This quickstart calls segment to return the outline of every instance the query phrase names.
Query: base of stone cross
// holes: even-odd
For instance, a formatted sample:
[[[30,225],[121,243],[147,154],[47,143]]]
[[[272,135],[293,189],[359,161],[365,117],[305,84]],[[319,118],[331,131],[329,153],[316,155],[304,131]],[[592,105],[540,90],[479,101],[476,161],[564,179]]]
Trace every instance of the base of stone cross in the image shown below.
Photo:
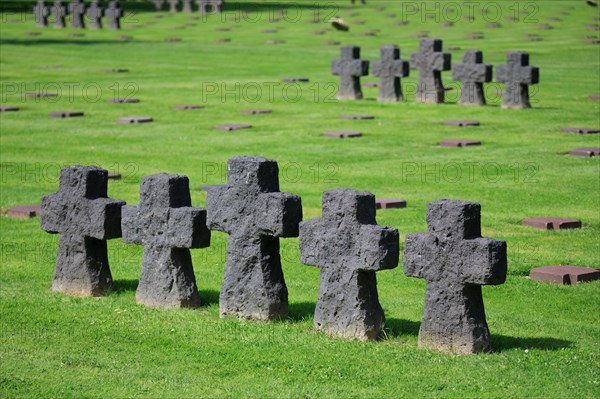
[[[586,267],[570,266],[547,266],[534,268],[530,272],[530,278],[533,280],[547,282],[556,284],[567,285],[593,281],[600,279],[600,270]]]
[[[432,350],[448,354],[469,355],[480,353],[491,352],[489,332],[486,326],[480,337],[471,339],[464,338],[472,331],[468,331],[463,334],[453,334],[447,331],[435,333],[421,330],[419,333],[418,344],[418,349]]]

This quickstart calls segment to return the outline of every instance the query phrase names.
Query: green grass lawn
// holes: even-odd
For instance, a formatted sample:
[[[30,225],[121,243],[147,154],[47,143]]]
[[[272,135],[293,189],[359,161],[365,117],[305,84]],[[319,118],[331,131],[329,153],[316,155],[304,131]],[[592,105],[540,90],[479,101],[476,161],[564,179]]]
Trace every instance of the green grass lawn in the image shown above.
[[[284,1],[253,6],[249,0],[228,1],[227,22],[216,16],[200,19],[152,11],[150,2],[121,2],[134,11],[123,20],[123,31],[84,31],[85,37],[70,37],[74,29],[37,28],[28,10],[34,1],[1,2],[0,45],[1,104],[19,106],[22,111],[0,115],[1,207],[39,202],[41,196],[57,189],[60,166],[91,163],[123,174],[123,180],[109,182],[109,196],[138,204],[140,177],[161,172],[189,175],[194,207],[206,205],[202,185],[224,183],[227,158],[236,155],[260,155],[278,160],[282,190],[301,195],[306,219],[320,216],[321,192],[338,186],[371,191],[377,196],[406,198],[408,208],[378,212],[378,223],[400,229],[402,245],[406,234],[425,231],[425,204],[443,198],[481,202],[483,235],[508,241],[508,277],[505,285],[483,288],[493,353],[462,357],[417,350],[417,336],[424,303],[425,281],[405,277],[401,267],[378,273],[380,301],[386,312],[386,338],[373,344],[330,338],[312,330],[312,315],[317,297],[319,270],[300,264],[296,239],[282,239],[282,261],[289,291],[290,317],[284,322],[258,323],[219,318],[218,293],[224,269],[226,235],[213,232],[212,247],[191,251],[203,306],[193,310],[157,310],[135,305],[142,247],[113,240],[108,243],[115,290],[103,298],[75,298],[50,292],[58,236],[44,233],[36,220],[0,219],[0,397],[296,397],[319,398],[386,397],[600,397],[600,285],[558,286],[530,281],[526,276],[532,267],[546,265],[576,265],[600,268],[600,159],[566,156],[573,147],[599,147],[599,137],[560,133],[562,127],[600,127],[600,102],[587,99],[600,91],[600,47],[584,43],[583,36],[599,36],[585,27],[598,23],[598,10],[581,1],[483,2],[475,7],[474,22],[458,18],[454,28],[411,14],[407,26],[394,25],[402,16],[401,1],[370,0],[368,7],[350,6],[349,1],[297,2],[289,11]],[[417,30],[426,30],[452,48],[453,63],[459,62],[465,49],[482,49],[486,63],[503,64],[507,50],[529,50],[531,63],[540,67],[541,83],[532,88],[532,110],[502,110],[494,93],[502,85],[488,85],[489,106],[472,108],[457,105],[458,89],[449,92],[446,105],[416,104],[413,96],[418,72],[403,80],[407,101],[396,104],[376,103],[377,88],[364,88],[365,101],[335,102],[337,79],[329,73],[330,60],[339,57],[339,46],[322,45],[325,40],[360,45],[363,59],[376,60],[382,44],[399,44],[404,60],[418,49],[419,40],[412,37]],[[575,217],[584,221],[582,230],[544,231],[521,226],[520,219],[537,216]],[[483,146],[462,149],[437,147],[439,140],[454,138],[481,139]],[[364,137],[347,141],[323,138],[324,130],[360,129]],[[335,32],[323,20],[337,14],[350,22],[351,32]],[[449,119],[478,119],[482,126],[475,128],[445,127],[440,122]],[[121,125],[115,119],[133,115],[153,116],[154,124]],[[254,129],[231,132],[216,131],[213,126],[224,123],[252,123]],[[85,111],[85,118],[49,119],[50,111]],[[30,99],[23,93],[43,89],[61,94],[57,98]],[[348,113],[373,114],[376,120],[344,121],[337,116]],[[239,114],[244,108],[270,108],[273,114],[252,116]],[[139,97],[139,104],[108,104],[109,97]],[[174,111],[172,104],[205,104],[202,110]],[[282,84],[281,77],[309,77],[310,83]],[[495,11],[499,4],[502,18],[482,17],[481,7]],[[287,21],[269,22],[280,10],[288,10]],[[467,33],[484,31],[485,40],[467,40]],[[515,3],[523,12],[516,23],[503,18],[515,14]],[[527,33],[538,33],[543,42],[524,41]],[[128,68],[129,73],[106,73],[106,68]],[[458,88],[448,72],[443,73],[446,85]],[[550,23],[555,29],[537,31],[537,23]],[[500,21],[501,29],[485,28],[488,21]],[[377,36],[361,36],[362,31],[381,29]],[[166,37],[181,37],[180,43],[164,43]],[[422,9],[436,10],[434,3],[420,3]],[[269,39],[286,40],[285,44],[267,45]],[[263,34],[261,30],[278,27],[279,33]],[[459,2],[440,2],[440,10]],[[217,38],[232,38],[230,43],[216,43]],[[316,29],[327,29],[324,35],[311,35]]]

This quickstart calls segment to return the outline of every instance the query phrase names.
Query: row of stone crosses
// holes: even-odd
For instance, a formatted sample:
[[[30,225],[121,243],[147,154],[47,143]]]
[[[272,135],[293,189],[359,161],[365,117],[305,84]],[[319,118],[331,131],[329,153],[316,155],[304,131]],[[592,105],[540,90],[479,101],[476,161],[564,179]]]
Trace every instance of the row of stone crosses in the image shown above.
[[[372,75],[380,78],[379,86],[378,101],[401,101],[403,97],[400,78],[409,76],[410,65],[419,70],[419,81],[416,92],[416,101],[426,103],[443,103],[446,90],[442,83],[441,72],[452,69],[452,79],[462,82],[460,105],[481,106],[486,104],[483,84],[492,81],[493,65],[483,63],[483,53],[479,50],[469,50],[464,53],[462,64],[451,66],[451,54],[442,52],[442,39],[423,39],[420,43],[420,52],[411,54],[410,62],[400,59],[400,49],[394,45],[385,45],[380,48],[380,60],[374,61],[372,67]],[[529,66],[529,54],[525,52],[507,52],[507,61],[505,65],[499,65],[496,69],[496,81],[506,85],[502,106],[504,108],[530,108],[528,85],[539,83],[539,67]],[[360,77],[369,75],[369,61],[360,59],[360,46],[342,46],[340,59],[331,61],[331,73],[340,76],[340,80],[337,98],[341,100],[357,100],[363,98]]]
[[[73,295],[101,295],[110,289],[112,280],[107,253],[107,240],[122,237],[124,242],[143,245],[142,269],[136,294],[136,302],[150,307],[173,308],[198,306],[200,302],[189,249],[209,247],[212,230],[228,233],[226,264],[219,300],[221,316],[234,315],[240,318],[269,321],[287,318],[288,295],[280,258],[279,237],[299,237],[301,262],[321,268],[319,292],[314,315],[314,327],[333,336],[366,340],[380,338],[385,321],[384,312],[379,302],[375,271],[396,268],[399,261],[399,233],[396,228],[377,226],[375,196],[369,192],[342,188],[325,191],[322,198],[322,217],[302,222],[301,197],[280,191],[277,161],[258,157],[233,157],[228,162],[228,184],[211,188],[207,193],[206,209],[192,207],[188,177],[182,175],[160,174],[142,177],[139,206],[125,206],[125,202],[107,197],[108,171],[94,166],[70,166],[61,171],[59,190],[42,198],[41,229],[60,234],[52,290]],[[451,353],[466,354],[490,351],[490,336],[485,316],[481,285],[505,283],[507,268],[506,242],[481,237],[480,204],[453,200],[441,200],[427,205],[428,232],[408,235],[405,242],[403,263],[405,275],[427,279],[424,314],[419,333],[419,347]]]
[[[48,16],[52,17],[54,21],[52,25],[56,28],[66,28],[66,16],[71,14],[71,28],[84,29],[86,26],[86,19],[90,29],[102,29],[102,17],[106,17],[109,29],[116,30],[120,30],[120,20],[123,14],[118,1],[109,1],[108,6],[105,10],[98,0],[93,0],[89,6],[82,1],[78,0],[72,0],[66,7],[62,1],[55,1],[51,7],[48,7],[43,0],[38,0],[33,9],[37,27],[44,27],[48,26]]]
[[[153,0],[154,4],[157,11],[161,11],[166,1],[169,3],[169,11],[173,13],[178,11],[179,3],[183,4],[182,5],[181,11],[185,13],[193,13],[192,0]],[[221,13],[222,8],[223,4],[223,0],[194,0],[198,7],[198,12],[203,14],[207,13],[210,7],[210,12],[215,13]]]

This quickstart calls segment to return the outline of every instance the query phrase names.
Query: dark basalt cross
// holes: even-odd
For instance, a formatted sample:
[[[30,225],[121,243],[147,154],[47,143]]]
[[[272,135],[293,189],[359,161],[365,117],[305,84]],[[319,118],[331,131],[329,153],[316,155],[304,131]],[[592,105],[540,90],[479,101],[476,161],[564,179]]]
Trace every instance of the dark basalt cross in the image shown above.
[[[61,169],[59,191],[42,197],[41,208],[41,228],[50,233],[59,233],[60,236],[52,286],[52,290],[74,295],[87,296],[103,294],[111,288],[112,280],[107,253],[107,244],[106,240],[121,237],[121,208],[126,202],[107,198],[108,171],[90,166],[72,166]]]
[[[323,192],[322,209],[322,217],[305,221],[300,224],[300,257],[304,264],[321,267],[319,293],[314,316],[314,325],[316,329],[335,336],[365,340],[378,338],[385,322],[385,316],[378,299],[376,276],[376,271],[397,267],[399,255],[399,233],[395,228],[378,226],[376,222],[376,211],[375,196],[368,192],[355,191],[350,189],[336,189]]]
[[[204,248],[210,246],[210,232],[206,226],[206,210],[192,207],[188,180],[186,176],[167,174],[157,174],[142,178],[140,186],[140,206],[124,206],[122,219],[123,241],[144,246],[141,275],[136,294],[137,303],[152,307],[169,308],[194,307],[200,304],[189,248]]]
[[[85,28],[84,16],[86,9],[86,5],[78,0],[74,0],[69,3],[68,8],[69,12],[71,15],[71,28],[81,29]]]
[[[228,160],[228,182],[226,186],[217,186],[207,192],[208,227],[212,230],[222,231],[229,234],[226,255],[226,267],[220,294],[220,316],[234,314],[241,318],[263,320],[270,320],[286,318],[288,311],[288,294],[281,265],[279,237],[298,237],[298,224],[302,219],[301,197],[289,193],[279,192],[278,166],[276,161],[258,157],[235,157]]]
[[[380,48],[380,60],[373,61],[372,66],[372,75],[380,78],[379,88],[378,101],[398,101],[403,99],[401,84],[400,78],[409,76],[409,62],[400,59],[400,49],[394,45],[387,45]]]
[[[341,49],[341,55],[340,59],[331,61],[331,71],[333,75],[340,75],[340,81],[337,96],[338,101],[346,99],[354,100],[363,98],[360,82],[360,77],[368,75],[369,71],[369,61],[360,60],[360,47],[356,46],[343,46]]]
[[[63,5],[61,1],[55,1],[53,6],[51,8],[51,15],[54,19],[54,24],[53,24],[55,28],[63,28],[66,26],[65,22],[65,18],[67,14],[67,9]]]
[[[506,90],[503,99],[502,108],[513,108],[522,109],[531,107],[529,99],[528,85],[539,83],[539,68],[534,66],[529,66],[529,54],[526,52],[509,52],[507,55],[507,64],[497,66],[496,71],[496,81],[506,84]]]
[[[410,234],[406,237],[403,262],[405,275],[413,277],[424,278],[427,282],[425,306],[419,334],[419,349],[435,349],[446,353],[467,354],[490,351],[490,335],[486,320],[481,289],[481,285],[495,285],[505,283],[507,264],[506,242],[493,239],[481,237],[480,214],[480,204],[462,201],[441,200],[427,205],[427,215],[428,233]]]
[[[101,19],[103,15],[103,11],[102,7],[98,3],[98,1],[94,1],[89,6],[86,11],[86,16],[89,21],[89,29],[102,29],[102,21]],[[120,72],[124,70],[113,70]]]
[[[451,54],[447,53],[442,53],[442,40],[438,39],[423,39],[420,43],[420,52],[411,54],[411,65],[419,70],[419,81],[416,92],[416,101],[427,103],[443,103],[445,91],[442,83],[441,72],[450,70],[451,66]]]
[[[478,50],[469,50],[464,53],[462,64],[454,65],[452,69],[452,79],[462,82],[461,95],[459,103],[465,105],[481,106],[486,104],[483,86],[483,82],[491,82],[493,66],[489,64],[483,64],[483,53]]]
[[[105,15],[108,20],[108,25],[109,29],[114,30],[120,30],[120,19],[122,16],[122,10],[119,6],[118,1],[110,1],[108,7],[105,11]]]
[[[39,27],[46,27],[47,25],[47,21],[49,13],[49,9],[48,8],[45,4],[43,0],[38,0],[36,4],[33,9],[36,20],[36,25]]]

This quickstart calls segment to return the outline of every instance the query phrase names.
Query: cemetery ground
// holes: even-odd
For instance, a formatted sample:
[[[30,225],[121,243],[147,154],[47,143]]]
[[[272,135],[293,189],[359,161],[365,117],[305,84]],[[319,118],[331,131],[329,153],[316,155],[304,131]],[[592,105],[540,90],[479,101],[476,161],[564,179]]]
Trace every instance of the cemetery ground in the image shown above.
[[[314,2],[295,3],[286,18],[274,23],[286,2],[253,7],[249,1],[232,2],[229,7],[247,10],[239,22],[212,15],[158,13],[140,3],[121,2],[122,7],[135,6],[135,14],[124,17],[122,31],[36,28],[30,11],[33,1],[5,2],[2,9],[0,68],[2,104],[18,106],[20,111],[0,114],[1,207],[40,202],[40,196],[57,190],[60,167],[70,164],[93,164],[123,175],[120,180],[109,180],[109,196],[138,205],[140,177],[164,171],[189,176],[193,206],[205,207],[204,185],[225,183],[227,158],[238,155],[260,155],[279,161],[281,190],[301,195],[305,220],[320,216],[322,191],[340,186],[369,191],[381,198],[406,198],[408,207],[378,211],[377,223],[400,229],[402,247],[406,234],[426,231],[425,204],[445,197],[482,203],[482,235],[508,241],[508,275],[506,284],[482,288],[493,351],[483,355],[453,356],[417,349],[417,336],[424,305],[425,281],[404,276],[402,267],[378,273],[379,298],[387,317],[384,339],[368,343],[330,338],[313,330],[313,315],[319,283],[319,269],[300,264],[297,239],[281,239],[281,255],[289,296],[289,319],[266,324],[219,317],[218,294],[224,270],[226,234],[213,232],[210,248],[191,250],[202,306],[196,309],[162,310],[135,305],[135,292],[141,266],[142,247],[114,239],[107,244],[115,289],[103,298],[78,298],[50,292],[58,236],[41,231],[38,219],[0,218],[0,391],[2,397],[403,397],[597,397],[600,393],[599,282],[564,287],[528,280],[530,268],[547,265],[574,265],[600,268],[600,157],[568,156],[570,149],[599,146],[599,136],[561,133],[563,127],[599,128],[599,102],[587,98],[600,92],[598,45],[585,43],[584,36],[599,36],[585,26],[597,24],[598,10],[578,1],[499,2],[504,17],[514,15],[515,3],[522,11],[517,22],[498,18],[501,28],[489,29],[478,7],[473,22],[460,18],[450,27],[419,13],[409,15],[407,26],[394,25],[403,18],[399,2],[382,1],[351,7],[348,1],[326,2],[315,19]],[[404,82],[405,103],[377,103],[377,88],[363,87],[364,101],[335,101],[338,78],[330,74],[330,61],[339,57],[339,45],[322,45],[326,40],[361,46],[361,59],[378,60],[380,44],[398,44],[404,60],[418,50],[419,39],[411,37],[420,29],[444,41],[456,65],[466,49],[483,49],[485,63],[504,64],[507,50],[529,51],[531,64],[540,67],[540,84],[530,87],[532,110],[509,110],[500,108],[502,84],[487,84],[487,107],[458,106],[459,91],[449,72],[442,73],[448,91],[445,105],[419,104],[414,102],[415,69]],[[570,217],[582,220],[582,229],[546,231],[521,225],[522,218],[540,216]],[[439,148],[439,141],[456,138],[481,140],[481,147]],[[339,14],[351,26],[350,32],[336,32],[323,20]],[[322,136],[328,130],[359,130],[364,136],[342,140]],[[116,119],[128,116],[151,116],[153,123],[122,125]],[[479,127],[442,126],[443,120],[478,119]],[[84,117],[59,119],[47,117],[51,111],[84,111]],[[221,131],[214,126],[227,123],[249,123],[252,129]],[[59,94],[53,98],[28,98],[24,93],[43,90]],[[118,97],[138,98],[139,104],[110,104],[106,100]],[[373,114],[374,120],[341,120],[343,114]],[[173,110],[175,104],[201,104],[203,109]],[[309,83],[282,83],[284,77],[308,77]],[[271,114],[247,115],[241,109],[272,109]],[[482,41],[465,38],[474,31],[485,33]],[[542,41],[525,41],[529,33],[537,33]],[[361,36],[362,31],[379,28],[375,36]],[[550,23],[554,30],[538,30],[539,23]],[[129,69],[124,73],[108,73],[111,68]],[[277,45],[266,44],[270,39],[286,41]],[[166,37],[178,37],[181,41],[165,42]],[[370,75],[363,82],[378,81]]]

